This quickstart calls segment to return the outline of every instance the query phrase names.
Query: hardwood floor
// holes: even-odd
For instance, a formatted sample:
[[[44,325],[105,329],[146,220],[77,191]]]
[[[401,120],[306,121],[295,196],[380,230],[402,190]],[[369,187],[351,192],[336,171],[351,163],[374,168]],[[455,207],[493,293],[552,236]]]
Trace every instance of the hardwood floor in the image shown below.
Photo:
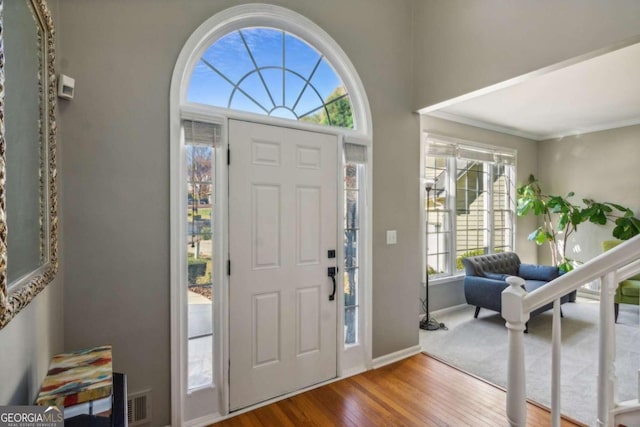
[[[502,426],[508,425],[505,413],[505,394],[503,390],[462,372],[426,355],[420,354],[393,364],[326,385],[220,422],[216,426],[405,426]],[[527,426],[546,427],[551,425],[549,411],[528,403],[527,414]],[[561,426],[583,426],[564,419]]]

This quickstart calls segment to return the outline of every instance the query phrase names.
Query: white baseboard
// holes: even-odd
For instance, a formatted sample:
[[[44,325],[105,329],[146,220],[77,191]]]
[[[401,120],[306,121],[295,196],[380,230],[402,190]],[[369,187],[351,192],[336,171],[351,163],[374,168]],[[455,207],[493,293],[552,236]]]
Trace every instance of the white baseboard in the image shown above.
[[[455,311],[459,311],[469,307],[469,305],[465,303],[466,304],[461,304],[449,307],[434,311],[430,313],[433,317],[444,315]],[[424,312],[423,313],[419,315],[419,320],[422,320],[425,316]]]
[[[581,291],[579,288],[577,295],[577,296],[582,298],[594,300],[599,300],[600,299],[599,294],[597,294]]]
[[[202,417],[190,420],[184,422],[183,427],[201,427],[208,426],[220,421],[225,418],[219,413],[213,413],[215,414],[210,414]]]
[[[374,369],[376,369],[412,356],[421,352],[421,348],[420,344],[415,346],[411,347],[388,354],[377,358],[373,359],[372,363]]]
[[[466,308],[470,306],[469,305],[465,303],[449,307],[434,311],[430,314],[437,316],[443,315],[448,313],[461,310]]]
[[[342,375],[338,378],[340,379],[344,379],[364,372],[368,370],[367,369],[365,365],[361,365],[345,370],[342,371]]]

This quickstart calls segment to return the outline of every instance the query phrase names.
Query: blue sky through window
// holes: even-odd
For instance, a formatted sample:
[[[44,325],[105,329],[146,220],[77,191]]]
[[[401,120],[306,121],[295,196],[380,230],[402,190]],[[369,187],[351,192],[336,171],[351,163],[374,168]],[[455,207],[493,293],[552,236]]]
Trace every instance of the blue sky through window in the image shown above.
[[[187,96],[188,101],[280,117],[298,119],[320,122],[318,114],[328,112],[326,105],[329,101],[329,95],[335,97],[336,89],[341,94],[346,94],[342,81],[327,61],[318,51],[302,40],[281,30],[266,28],[247,28],[232,32],[219,39],[207,49],[195,67],[190,81]],[[315,113],[316,119],[310,118]],[[349,102],[346,96],[344,102]]]

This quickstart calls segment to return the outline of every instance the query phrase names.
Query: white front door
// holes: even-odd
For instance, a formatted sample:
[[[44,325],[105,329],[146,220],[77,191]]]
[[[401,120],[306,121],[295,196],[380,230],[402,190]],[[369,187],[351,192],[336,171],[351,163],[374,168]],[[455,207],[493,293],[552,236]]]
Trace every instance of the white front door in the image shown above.
[[[231,272],[229,283],[230,351],[230,410],[235,410],[336,377],[336,347],[337,297],[341,294],[328,274],[328,267],[336,267],[337,259],[328,257],[328,250],[337,250],[337,136],[231,120],[228,133],[232,160],[229,169],[229,229]]]

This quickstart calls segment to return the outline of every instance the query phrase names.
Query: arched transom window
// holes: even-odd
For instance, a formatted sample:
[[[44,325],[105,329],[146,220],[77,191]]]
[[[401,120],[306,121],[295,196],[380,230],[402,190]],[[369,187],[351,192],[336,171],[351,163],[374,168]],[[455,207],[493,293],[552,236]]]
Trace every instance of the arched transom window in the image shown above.
[[[342,81],[326,58],[308,43],[288,32],[271,28],[253,27],[234,31],[217,40],[204,53],[195,66],[188,88],[187,101],[265,115],[345,128],[355,128],[349,95]]]

